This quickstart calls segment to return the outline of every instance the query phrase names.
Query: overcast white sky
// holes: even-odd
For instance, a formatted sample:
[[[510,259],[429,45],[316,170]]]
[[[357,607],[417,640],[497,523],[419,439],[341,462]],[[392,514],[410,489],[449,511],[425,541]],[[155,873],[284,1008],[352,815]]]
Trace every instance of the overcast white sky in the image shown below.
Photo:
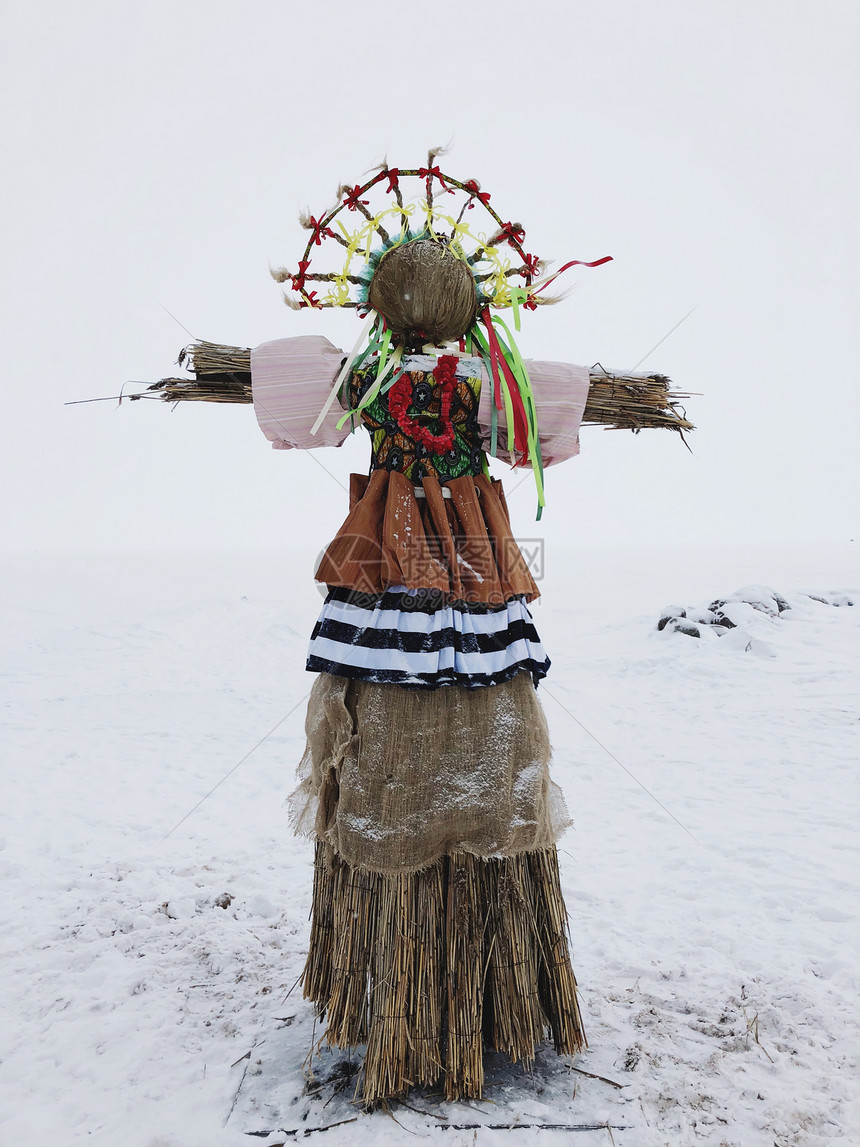
[[[270,451],[248,408],[145,404],[62,406],[68,400],[114,394],[126,379],[154,380],[168,375],[187,336],[162,307],[197,336],[244,345],[315,331],[349,348],[357,330],[353,313],[296,314],[285,308],[267,267],[295,263],[305,241],[296,214],[328,205],[340,180],[354,180],[385,155],[399,167],[418,164],[431,144],[452,141],[443,166],[461,178],[478,177],[505,218],[523,221],[531,250],[556,261],[614,255],[609,266],[568,276],[576,289],[564,304],[527,317],[519,345],[527,356],[630,367],[696,304],[699,309],[643,363],[704,396],[691,401],[693,457],[669,434],[584,431],[582,457],[548,473],[548,509],[540,529],[549,539],[824,543],[857,538],[858,47],[860,8],[847,2],[636,2],[440,3],[172,0],[6,1],[0,70],[3,86],[2,458],[5,469],[1,546],[7,549],[213,548],[326,543],[344,515],[347,474],[367,467],[367,441],[307,456]],[[511,498],[520,534],[535,533],[530,479]]]

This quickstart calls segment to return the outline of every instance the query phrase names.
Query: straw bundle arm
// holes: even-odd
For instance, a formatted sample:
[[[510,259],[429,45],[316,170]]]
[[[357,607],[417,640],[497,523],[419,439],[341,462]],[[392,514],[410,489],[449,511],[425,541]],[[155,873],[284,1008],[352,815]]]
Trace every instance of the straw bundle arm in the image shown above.
[[[607,429],[627,429],[637,432],[643,429],[662,428],[683,433],[694,429],[681,403],[690,395],[672,389],[670,379],[660,374],[615,373],[597,364],[590,370],[590,388],[582,421],[584,425],[600,425]],[[139,397],[157,397],[167,402],[198,401],[248,404],[252,402],[250,356],[250,348],[233,347],[200,340],[184,348],[177,362],[195,377],[166,378],[149,386]]]
[[[149,386],[143,395],[153,394],[167,402],[190,401],[241,403],[252,403],[250,348],[235,347],[199,340],[181,350],[177,362],[196,377],[165,378]]]
[[[590,371],[590,386],[582,421],[584,425],[590,424],[601,425],[608,429],[629,429],[636,433],[642,429],[659,428],[672,429],[682,434],[695,428],[687,418],[682,403],[690,394],[671,389],[671,380],[659,373],[646,374],[618,373],[610,372],[597,363]]]

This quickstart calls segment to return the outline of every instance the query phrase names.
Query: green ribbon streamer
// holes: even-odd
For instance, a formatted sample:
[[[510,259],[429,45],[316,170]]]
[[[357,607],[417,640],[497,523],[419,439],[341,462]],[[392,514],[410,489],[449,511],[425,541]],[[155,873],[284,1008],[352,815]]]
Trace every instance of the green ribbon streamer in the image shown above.
[[[362,366],[366,360],[377,352],[379,356],[376,379],[356,407],[348,411],[338,421],[337,426],[340,430],[348,419],[359,413],[374,399],[381,389],[390,348],[391,330],[386,328],[380,337],[380,320],[372,330],[368,346],[352,363],[348,377]],[[398,366],[402,352],[397,348],[388,366]],[[397,371],[396,376],[392,381],[396,381]]]
[[[529,375],[516,342],[504,321],[498,316],[492,316],[493,326],[504,331],[507,338],[507,342],[498,334],[499,345],[508,361],[515,378],[527,418],[527,444],[538,495],[538,506],[536,520],[540,520],[545,503],[543,471],[543,463],[538,430],[536,405]]]
[[[469,341],[477,344],[488,378],[490,385],[494,386],[493,366],[488,343],[476,324],[471,328]],[[489,454],[494,457],[498,457],[498,412],[493,395],[491,399],[491,419],[490,423],[491,433]]]
[[[520,314],[519,307],[527,301],[529,294],[527,290],[521,287],[510,287],[510,297],[514,320],[515,331],[520,332],[521,328]]]
[[[381,345],[380,329],[381,319],[377,319],[370,331],[368,344],[354,359],[346,376],[344,387],[348,389],[350,378],[355,371],[359,370],[369,356],[378,351]],[[355,432],[356,426],[354,415],[358,412],[359,407],[349,410],[337,421],[337,428],[341,429],[349,418],[351,423],[351,433]]]

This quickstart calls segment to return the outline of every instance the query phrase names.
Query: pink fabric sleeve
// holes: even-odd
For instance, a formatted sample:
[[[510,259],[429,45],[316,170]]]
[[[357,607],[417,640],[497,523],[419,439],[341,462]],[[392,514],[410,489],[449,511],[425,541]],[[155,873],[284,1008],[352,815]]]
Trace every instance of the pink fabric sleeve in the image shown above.
[[[537,412],[539,437],[544,467],[556,464],[578,455],[580,448],[578,433],[589,390],[590,376],[588,368],[562,363],[527,360],[526,365],[532,385]],[[485,377],[482,385],[479,410],[479,422],[483,444],[486,448],[489,443],[493,382]],[[506,439],[504,414],[500,411],[500,426],[498,456],[509,463],[511,455],[501,446]]]
[[[252,397],[258,424],[275,449],[303,449],[342,445],[350,431],[349,423],[340,431],[335,424],[344,412],[338,402],[334,403],[316,434],[312,438],[310,431],[339,373],[345,353],[322,336],[299,336],[264,343],[251,351]]]

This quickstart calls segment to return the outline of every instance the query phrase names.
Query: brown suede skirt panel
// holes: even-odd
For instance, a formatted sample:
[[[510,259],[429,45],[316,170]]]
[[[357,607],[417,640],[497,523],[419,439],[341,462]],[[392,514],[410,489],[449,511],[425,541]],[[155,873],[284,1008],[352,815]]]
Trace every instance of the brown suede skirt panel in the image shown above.
[[[352,474],[350,484],[350,513],[326,550],[315,576],[320,582],[365,593],[380,593],[392,586],[437,590],[451,599],[477,603],[500,604],[515,595],[524,595],[528,602],[539,596],[537,587],[513,535],[501,482],[483,475],[459,477],[445,484],[451,496],[445,497],[438,479],[427,476],[422,481],[424,497],[417,497],[413,483],[400,472],[379,469],[368,476]]]

